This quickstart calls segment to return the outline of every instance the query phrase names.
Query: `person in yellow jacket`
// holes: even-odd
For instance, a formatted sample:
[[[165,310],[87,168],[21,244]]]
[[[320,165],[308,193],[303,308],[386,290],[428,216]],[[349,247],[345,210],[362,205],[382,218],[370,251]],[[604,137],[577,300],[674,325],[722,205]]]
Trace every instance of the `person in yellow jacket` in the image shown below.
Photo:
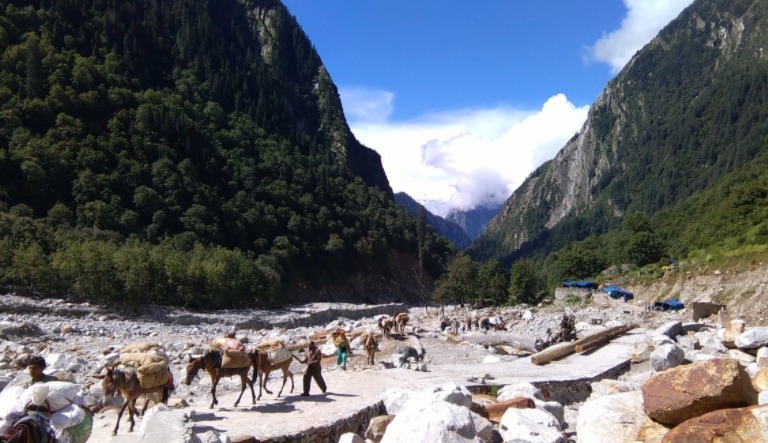
[[[351,348],[349,342],[347,338],[344,330],[340,329],[334,333],[334,343],[338,350],[337,365],[341,367],[344,370],[346,370],[346,364],[348,355],[352,356]]]

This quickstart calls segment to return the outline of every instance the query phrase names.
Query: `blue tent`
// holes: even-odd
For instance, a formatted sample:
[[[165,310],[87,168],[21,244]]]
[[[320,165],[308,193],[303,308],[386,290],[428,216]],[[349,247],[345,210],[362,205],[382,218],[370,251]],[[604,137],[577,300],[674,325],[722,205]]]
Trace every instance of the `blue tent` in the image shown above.
[[[598,287],[598,282],[582,281],[566,281],[568,282],[563,282],[563,287],[567,287],[596,290]]]
[[[681,310],[685,307],[681,301],[677,299],[672,299],[674,300],[669,300],[661,302],[654,302],[654,310],[659,310],[663,311],[672,310],[674,311]]]
[[[634,298],[632,293],[617,286],[607,285],[602,288],[608,295],[610,298],[617,299],[621,298],[625,302]]]

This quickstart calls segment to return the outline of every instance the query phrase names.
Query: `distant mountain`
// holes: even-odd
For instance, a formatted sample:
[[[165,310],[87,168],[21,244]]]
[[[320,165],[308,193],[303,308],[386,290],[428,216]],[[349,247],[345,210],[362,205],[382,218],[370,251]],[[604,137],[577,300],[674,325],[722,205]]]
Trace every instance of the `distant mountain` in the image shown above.
[[[472,240],[462,228],[455,223],[446,220],[439,216],[433,214],[407,194],[402,192],[395,193],[395,201],[402,207],[412,216],[416,218],[420,209],[423,208],[426,212],[426,223],[434,228],[435,232],[451,241],[459,250],[464,250],[471,244]]]
[[[479,207],[466,211],[455,209],[451,209],[446,216],[446,220],[454,223],[461,227],[469,236],[473,240],[477,239],[484,231],[488,223],[500,210],[500,206],[479,206]]]
[[[623,229],[659,238],[664,254],[675,257],[718,244],[731,248],[765,244],[768,240],[768,143],[768,10],[765,0],[696,0],[631,59],[594,102],[583,127],[554,158],[535,170],[506,202],[480,238],[470,248],[475,259],[499,258],[508,263],[520,257],[543,257],[578,241]],[[624,225],[628,213],[649,217],[651,227]],[[605,253],[620,258],[623,245],[619,240],[615,251]],[[611,238],[597,240],[591,249],[605,245]],[[637,249],[645,244],[638,235]]]

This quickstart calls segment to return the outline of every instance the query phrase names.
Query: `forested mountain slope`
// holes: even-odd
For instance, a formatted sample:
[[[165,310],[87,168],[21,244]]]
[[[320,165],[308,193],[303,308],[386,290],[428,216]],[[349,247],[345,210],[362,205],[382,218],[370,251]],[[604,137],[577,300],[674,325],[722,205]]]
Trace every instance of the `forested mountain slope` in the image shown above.
[[[592,105],[585,125],[552,160],[542,165],[515,191],[470,250],[475,258],[498,257],[508,263],[522,257],[540,258],[580,240],[619,229],[627,214],[638,213],[649,217],[650,227],[637,228],[634,233],[646,235],[645,241],[660,241],[658,250],[647,256],[650,261],[661,256],[682,257],[699,248],[768,243],[768,72],[768,4],[763,0],[697,0],[643,49],[639,51]],[[643,242],[643,236],[628,237],[603,237],[589,245],[593,249],[613,240],[620,250],[622,242]],[[611,262],[603,259],[592,271]],[[628,259],[615,251],[615,260]]]
[[[378,155],[355,140],[345,120],[337,90],[313,46],[286,8],[277,0],[63,0],[41,1],[0,0],[0,284],[17,285],[38,292],[75,295],[95,300],[135,304],[150,302],[216,307],[287,302],[292,299],[415,296],[417,268],[423,264],[428,274],[439,272],[451,246],[442,239],[417,233],[414,220],[396,205]]]
[[[430,212],[423,206],[406,193],[400,192],[395,194],[395,201],[416,219],[419,215],[419,211],[424,211],[425,222],[434,229],[437,234],[442,236],[451,241],[460,250],[466,249],[471,244],[472,240],[460,226]]]

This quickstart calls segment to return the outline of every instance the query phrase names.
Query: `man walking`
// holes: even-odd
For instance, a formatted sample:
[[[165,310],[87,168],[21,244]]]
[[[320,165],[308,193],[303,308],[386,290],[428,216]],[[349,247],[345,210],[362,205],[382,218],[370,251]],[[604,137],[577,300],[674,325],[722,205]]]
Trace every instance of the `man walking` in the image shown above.
[[[308,356],[300,362],[307,364],[303,378],[303,392],[299,395],[308,397],[310,388],[311,380],[313,378],[324,394],[326,391],[326,385],[321,373],[321,361],[322,355],[320,350],[313,341],[310,341],[308,348]]]

